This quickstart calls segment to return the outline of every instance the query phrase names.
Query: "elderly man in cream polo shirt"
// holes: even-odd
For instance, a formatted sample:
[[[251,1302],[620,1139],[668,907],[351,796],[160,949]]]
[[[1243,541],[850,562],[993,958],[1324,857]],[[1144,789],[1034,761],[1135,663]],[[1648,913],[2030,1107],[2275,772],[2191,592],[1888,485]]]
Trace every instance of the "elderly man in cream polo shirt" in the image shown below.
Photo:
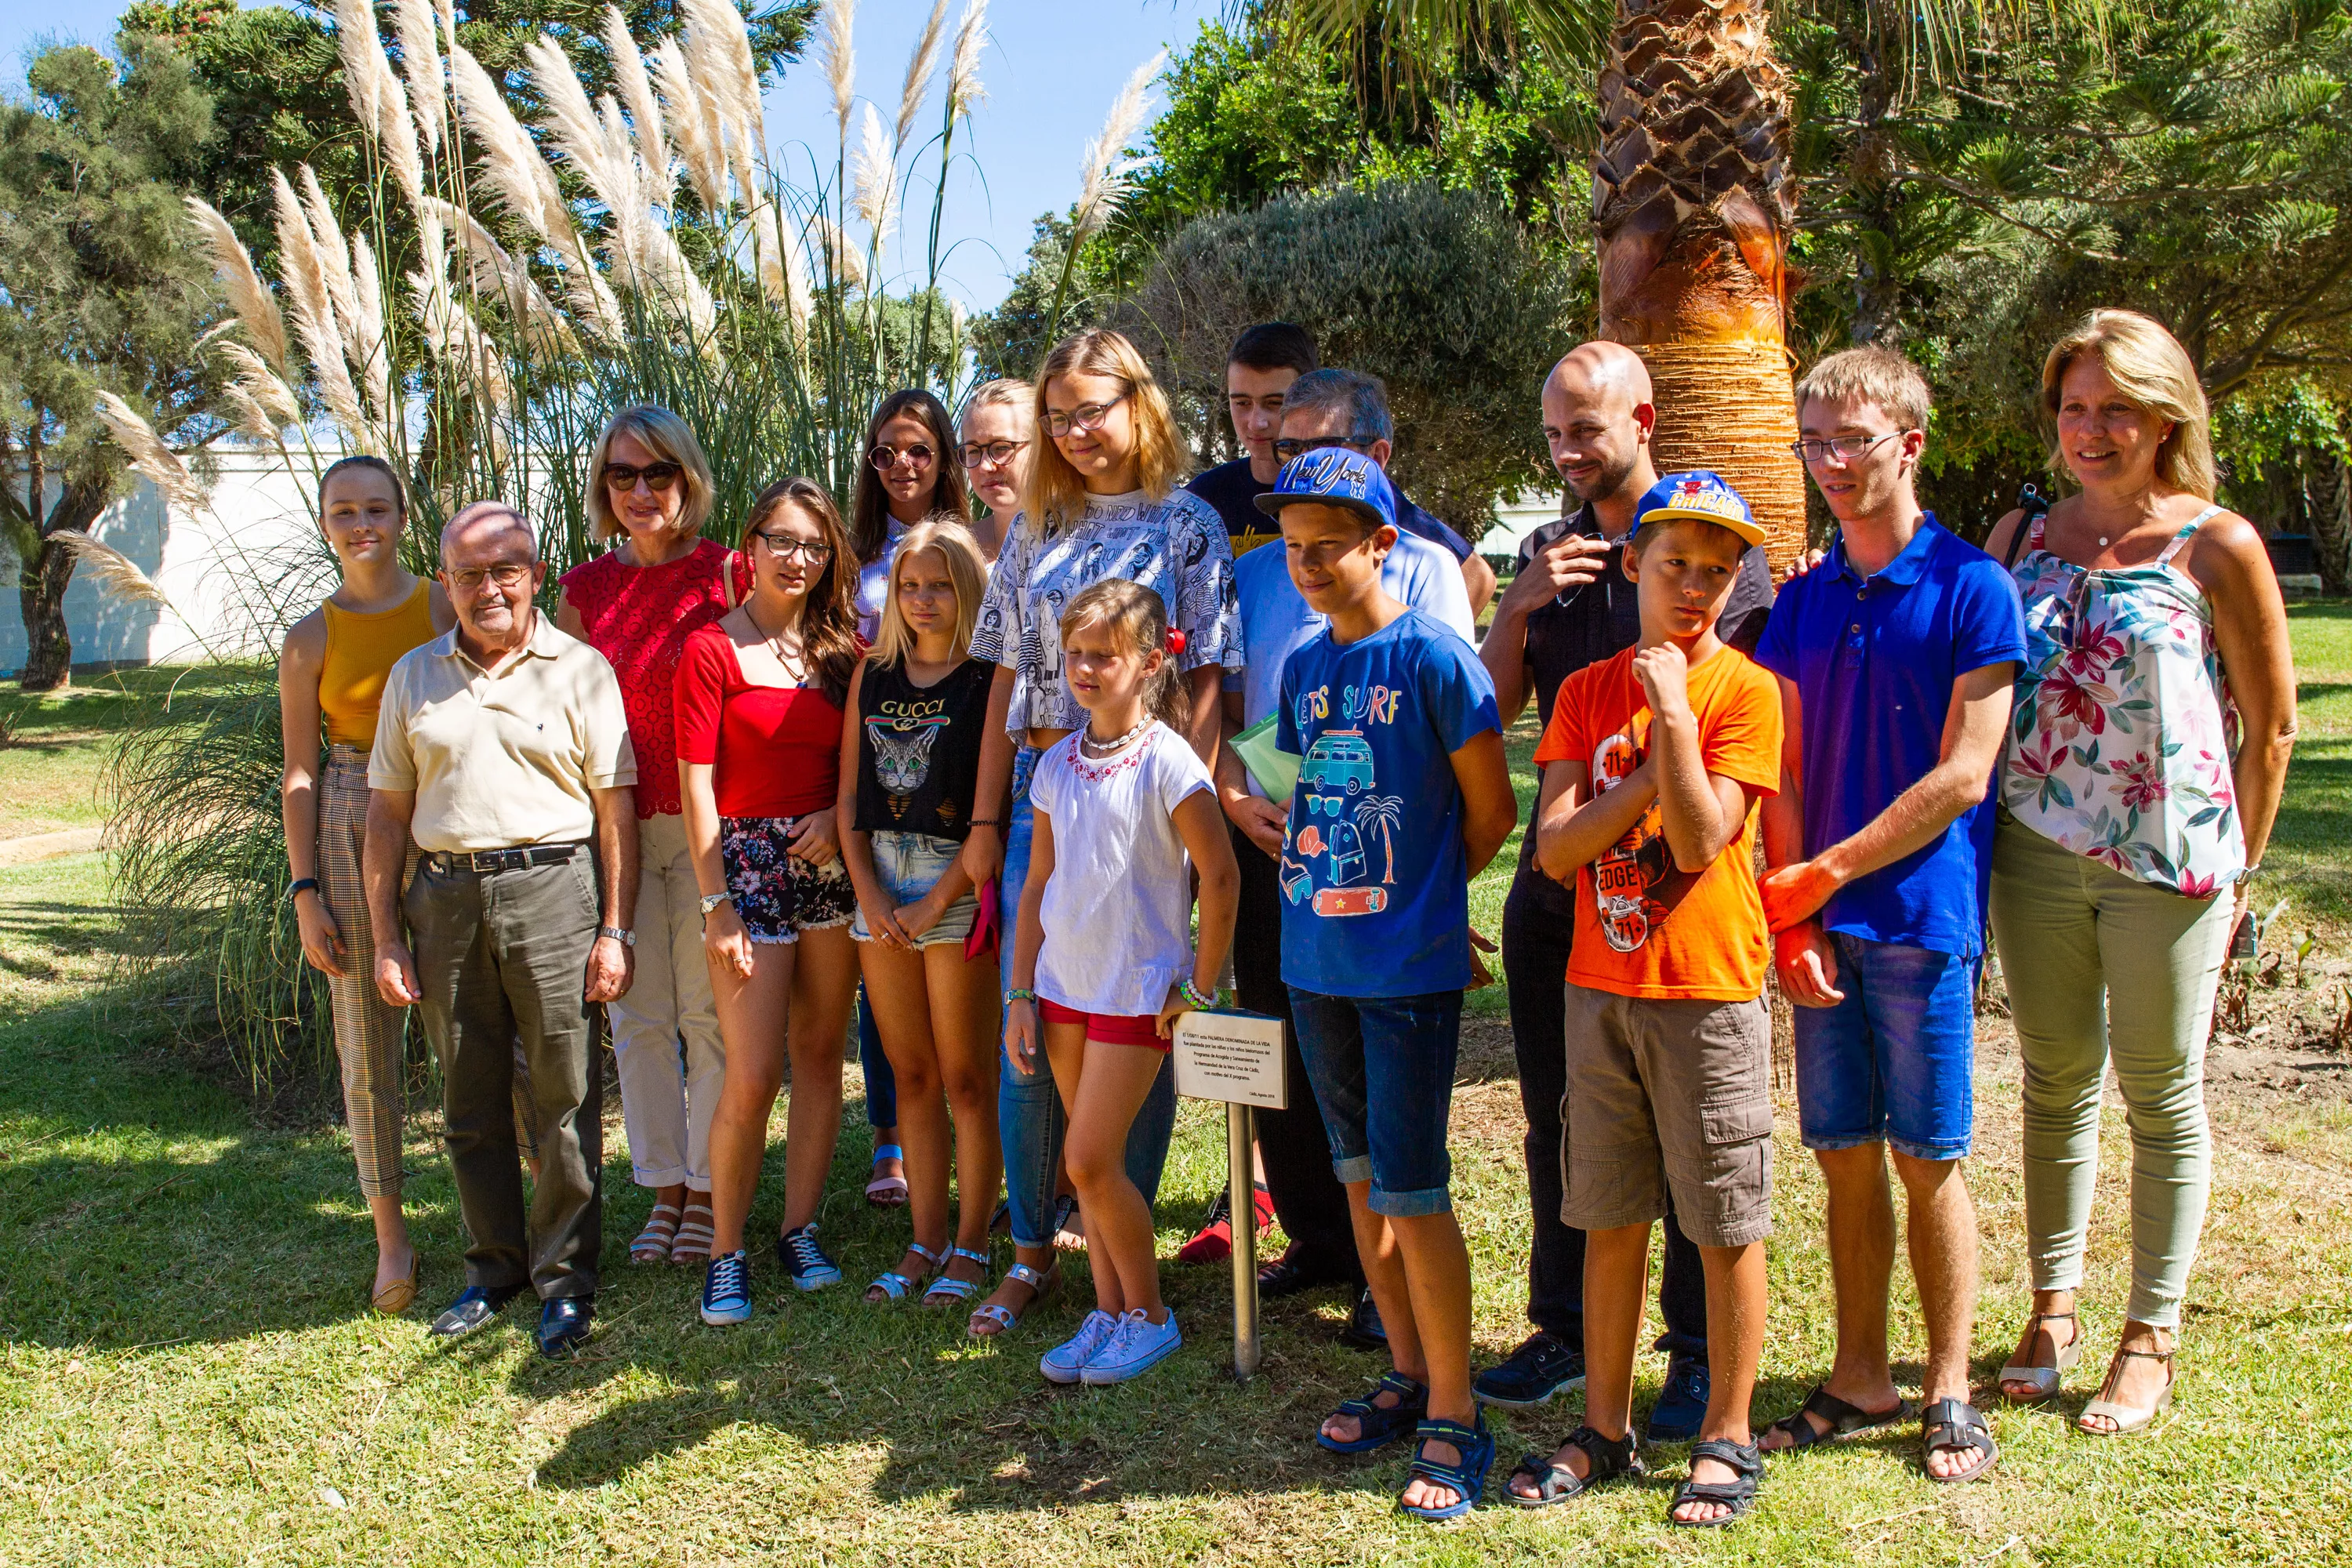
[[[596,1053],[600,1006],[628,990],[634,934],[621,925],[636,895],[635,766],[616,679],[603,655],[562,632],[533,605],[545,574],[532,532],[513,508],[485,500],[458,511],[441,536],[442,577],[459,620],[453,631],[406,654],[388,674],[370,767],[371,801],[362,870],[376,934],[375,983],[389,1004],[419,1006],[444,1077],[446,1135],[468,1237],[466,1289],[431,1326],[434,1335],[453,1339],[484,1325],[528,1285],[542,1301],[538,1346],[551,1357],[576,1348],[589,1334],[601,1237],[601,1068]],[[525,1215],[510,1094],[518,1050],[527,1068],[541,1167]],[[422,856],[403,899],[399,883],[411,836]]]

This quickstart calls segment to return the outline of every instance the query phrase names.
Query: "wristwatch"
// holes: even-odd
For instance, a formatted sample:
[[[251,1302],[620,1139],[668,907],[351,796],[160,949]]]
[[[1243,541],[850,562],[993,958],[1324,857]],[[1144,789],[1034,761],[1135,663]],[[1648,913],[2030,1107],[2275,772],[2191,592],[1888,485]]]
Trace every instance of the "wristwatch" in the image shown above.
[[[731,891],[702,896],[699,900],[700,914],[706,919],[719,904],[731,902],[733,898]]]
[[[601,938],[610,938],[632,949],[636,943],[636,937],[633,930],[608,925],[599,925],[597,935]]]

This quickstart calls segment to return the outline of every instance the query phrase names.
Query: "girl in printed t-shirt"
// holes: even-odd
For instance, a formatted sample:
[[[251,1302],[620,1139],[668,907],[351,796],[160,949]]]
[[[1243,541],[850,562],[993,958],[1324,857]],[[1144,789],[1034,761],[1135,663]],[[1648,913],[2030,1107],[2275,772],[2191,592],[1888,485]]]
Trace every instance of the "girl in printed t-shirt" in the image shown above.
[[[1187,1009],[1210,1007],[1233,930],[1240,878],[1208,772],[1180,730],[1187,710],[1160,596],[1131,581],[1108,580],[1076,594],[1058,626],[1067,686],[1088,722],[1045,750],[1031,780],[1034,835],[1007,996],[1006,1052],[1024,1072],[1034,1072],[1040,1034],[1067,1122],[1065,1161],[1087,1217],[1089,1256],[1098,1304],[1073,1337],[1041,1358],[1042,1373],[1053,1383],[1117,1384],[1140,1373],[1180,1348],[1178,1324],[1160,1299],[1150,1208],[1124,1163],[1129,1130],[1160,1072],[1173,1023]],[[1186,941],[1192,865],[1200,869],[1198,951]]]
[[[875,651],[852,679],[842,735],[838,819],[846,825],[842,850],[859,903],[854,925],[871,1010],[895,1078],[914,1234],[904,1259],[868,1286],[868,1302],[897,1300],[936,1268],[924,1305],[968,1301],[987,1275],[989,1212],[1002,1176],[997,1126],[998,961],[993,949],[975,957],[966,952],[980,908],[959,857],[971,821],[979,754],[993,667],[969,657],[970,634],[985,581],[980,549],[963,524],[937,519],[909,529],[896,557]],[[949,1249],[948,1206],[951,1152],[961,1171],[962,1198],[955,1246]]]
[[[850,542],[828,494],[813,480],[794,477],[773,484],[754,501],[741,544],[755,574],[746,602],[689,639],[677,675],[676,733],[687,824],[705,927],[704,942],[726,1053],[725,1080],[710,1134],[714,1238],[699,1310],[709,1324],[741,1323],[752,1314],[745,1232],[788,1050],[795,1086],[788,1120],[784,1224],[776,1252],[799,1289],[837,1283],[841,1272],[817,1246],[815,1218],[838,1135],[843,1039],[858,967],[847,930],[856,896],[838,858],[835,808],[844,701],[864,647],[856,636]]]

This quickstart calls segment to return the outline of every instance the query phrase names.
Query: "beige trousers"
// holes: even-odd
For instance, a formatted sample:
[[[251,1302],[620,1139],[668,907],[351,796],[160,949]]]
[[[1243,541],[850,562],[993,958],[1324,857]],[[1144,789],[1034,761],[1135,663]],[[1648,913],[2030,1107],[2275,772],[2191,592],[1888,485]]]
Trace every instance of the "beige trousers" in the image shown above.
[[[640,820],[640,878],[633,921],[636,938],[634,979],[627,995],[607,1005],[622,1094],[625,1124],[635,1183],[652,1189],[682,1184],[706,1192],[711,1184],[708,1134],[723,1085],[725,1060],[703,942],[698,888],[693,873],[682,815],[663,815]]]

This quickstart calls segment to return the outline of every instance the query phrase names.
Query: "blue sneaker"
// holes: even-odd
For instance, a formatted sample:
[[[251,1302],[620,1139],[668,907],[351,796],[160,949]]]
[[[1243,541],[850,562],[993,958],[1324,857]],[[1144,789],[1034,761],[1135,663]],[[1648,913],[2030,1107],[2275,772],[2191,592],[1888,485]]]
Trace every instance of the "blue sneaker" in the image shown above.
[[[1080,1380],[1090,1387],[1114,1384],[1136,1376],[1180,1349],[1182,1342],[1172,1310],[1161,1323],[1152,1324],[1140,1309],[1125,1313],[1111,1338],[1081,1366]]]
[[[1120,1321],[1097,1309],[1089,1311],[1075,1336],[1045,1352],[1039,1363],[1041,1372],[1049,1382],[1065,1385],[1079,1383],[1083,1368],[1117,1331]]]
[[[841,1270],[821,1248],[816,1240],[816,1224],[813,1221],[780,1235],[776,1245],[779,1259],[786,1268],[795,1288],[805,1292],[839,1283],[843,1278]]]
[[[750,1321],[753,1312],[746,1251],[740,1249],[709,1258],[698,1311],[703,1323],[722,1327]]]
[[[1705,1358],[1677,1354],[1670,1358],[1666,1378],[1652,1411],[1644,1434],[1644,1440],[1651,1443],[1677,1443],[1695,1439],[1701,1428],[1711,1393],[1711,1374]]]

